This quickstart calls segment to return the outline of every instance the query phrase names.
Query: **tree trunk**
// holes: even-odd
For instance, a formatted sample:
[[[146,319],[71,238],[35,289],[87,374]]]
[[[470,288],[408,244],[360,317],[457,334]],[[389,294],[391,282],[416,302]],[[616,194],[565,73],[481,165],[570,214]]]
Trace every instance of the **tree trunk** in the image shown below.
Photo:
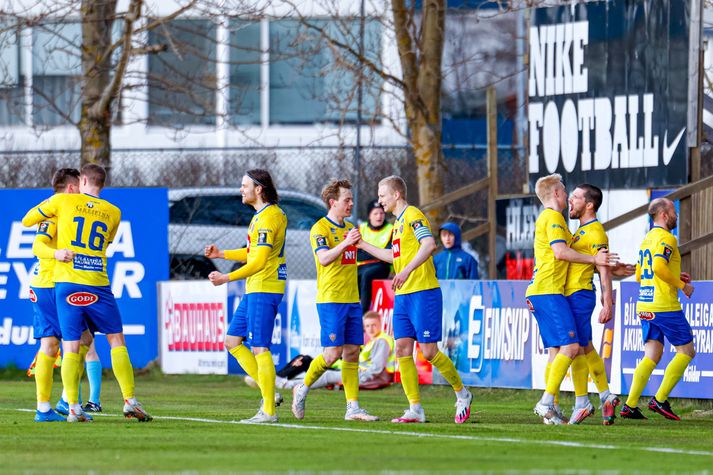
[[[111,122],[111,106],[99,108],[95,107],[111,84],[111,60],[110,47],[112,43],[112,33],[117,0],[82,0],[81,10],[82,22],[82,69],[83,75],[81,116],[79,127],[81,142],[81,164],[94,163],[104,166],[110,173],[111,163],[111,144],[110,140]]]
[[[443,166],[441,142],[440,116],[437,124],[429,124],[422,118],[411,121],[410,126],[412,134],[411,140],[417,169],[419,201],[422,205],[433,201],[443,195],[444,190],[443,183]],[[446,217],[445,209],[437,208],[426,213],[433,226],[439,225]]]

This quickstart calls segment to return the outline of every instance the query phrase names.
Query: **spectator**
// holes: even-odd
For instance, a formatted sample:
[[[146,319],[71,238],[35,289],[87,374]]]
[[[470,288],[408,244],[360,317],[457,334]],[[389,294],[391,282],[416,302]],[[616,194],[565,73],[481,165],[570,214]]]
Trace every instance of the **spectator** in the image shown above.
[[[439,280],[453,279],[459,279],[474,280],[479,278],[478,269],[478,263],[475,258],[462,249],[461,240],[461,229],[455,222],[445,222],[439,229],[440,239],[444,249],[434,256],[434,263],[436,270],[436,275]]]
[[[373,280],[389,278],[391,265],[376,258],[364,250],[359,249],[357,254],[358,280],[362,313],[366,313],[370,308]],[[379,248],[390,249],[393,225],[385,221],[385,211],[377,199],[369,203],[368,214],[368,221],[361,224],[359,230],[363,240]]]

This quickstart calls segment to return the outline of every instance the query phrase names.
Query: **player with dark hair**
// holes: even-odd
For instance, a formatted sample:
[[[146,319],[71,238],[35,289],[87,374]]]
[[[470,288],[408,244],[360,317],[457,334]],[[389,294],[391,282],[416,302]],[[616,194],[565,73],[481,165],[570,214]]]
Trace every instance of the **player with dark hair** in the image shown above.
[[[567,270],[564,293],[573,315],[577,331],[579,350],[571,365],[571,369],[576,401],[569,423],[578,424],[596,412],[588,397],[588,375],[591,374],[600,395],[603,425],[613,425],[616,416],[615,409],[620,403],[619,398],[610,392],[605,370],[604,362],[592,344],[591,316],[596,304],[596,294],[593,278],[595,265],[571,262]],[[608,238],[603,226],[598,220],[596,214],[602,203],[603,195],[598,187],[588,184],[580,184],[571,192],[569,199],[569,218],[579,220],[580,225],[569,242],[569,247],[578,253],[595,255],[602,249],[608,249],[609,245]],[[596,266],[600,276],[601,298],[602,308],[599,315],[599,323],[603,324],[611,320],[613,300],[611,285],[612,272],[607,265]]]
[[[37,411],[35,417],[35,422],[47,422],[64,421],[66,420],[51,409],[50,399],[53,382],[53,369],[62,336],[56,309],[54,271],[56,261],[65,260],[68,251],[57,249],[57,231],[56,220],[46,219],[38,224],[37,233],[33,242],[33,253],[39,260],[30,284],[30,299],[33,304],[33,336],[40,341],[40,348],[33,368],[37,393]],[[52,186],[55,193],[78,193],[80,172],[72,168],[64,168],[56,171],[52,179]],[[85,331],[84,338],[87,334],[91,343],[91,334]],[[81,345],[84,350],[89,348],[85,345]]]
[[[260,169],[246,171],[241,183],[242,202],[256,209],[249,226],[246,248],[222,251],[212,244],[205,247],[205,256],[209,258],[223,258],[247,263],[242,267],[226,275],[216,271],[210,273],[208,279],[216,286],[235,280],[246,279],[246,292],[233,316],[225,340],[225,347],[236,359],[245,372],[258,383],[262,395],[263,403],[256,415],[245,422],[268,423],[278,421],[275,403],[275,381],[276,373],[270,349],[275,319],[284,293],[287,276],[284,251],[287,220],[285,213],[277,206],[278,194],[268,171]],[[244,345],[245,340],[251,345],[252,351]]]
[[[310,230],[310,242],[315,255],[318,294],[316,299],[321,331],[321,341],[324,351],[311,362],[303,383],[293,388],[292,412],[298,420],[304,418],[306,399],[311,386],[339,359],[343,360],[341,369],[346,401],[345,420],[374,421],[379,419],[359,406],[359,350],[364,341],[357,275],[356,257],[357,251],[356,244],[360,239],[360,234],[353,224],[345,219],[351,215],[354,203],[351,183],[347,180],[334,180],[322,189],[322,198],[328,208],[327,216],[317,221]]]
[[[113,371],[121,389],[124,400],[123,414],[128,418],[136,418],[140,421],[149,421],[153,418],[144,411],[134,394],[135,388],[133,370],[126,347],[120,313],[111,289],[106,269],[106,250],[116,234],[121,218],[121,211],[116,206],[98,197],[106,180],[106,172],[100,165],[88,164],[81,168],[79,187],[80,194],[56,194],[28,212],[22,221],[24,226],[30,226],[51,218],[57,217],[57,248],[65,253],[62,260],[55,265],[55,273],[57,309],[63,341],[62,381],[66,390],[69,406],[68,422],[86,422],[91,420],[79,404],[79,375],[83,366],[80,354],[80,338],[87,324],[93,329],[105,333],[111,349]]]

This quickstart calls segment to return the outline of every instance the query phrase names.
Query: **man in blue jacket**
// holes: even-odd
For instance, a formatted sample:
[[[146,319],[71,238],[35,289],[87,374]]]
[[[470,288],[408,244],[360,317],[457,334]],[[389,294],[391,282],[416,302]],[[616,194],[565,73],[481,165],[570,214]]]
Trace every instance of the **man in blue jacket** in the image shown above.
[[[461,229],[455,222],[445,222],[439,229],[440,239],[445,249],[433,257],[438,280],[455,279],[462,279],[473,280],[479,278],[478,269],[478,264],[475,258],[462,249],[461,244]]]

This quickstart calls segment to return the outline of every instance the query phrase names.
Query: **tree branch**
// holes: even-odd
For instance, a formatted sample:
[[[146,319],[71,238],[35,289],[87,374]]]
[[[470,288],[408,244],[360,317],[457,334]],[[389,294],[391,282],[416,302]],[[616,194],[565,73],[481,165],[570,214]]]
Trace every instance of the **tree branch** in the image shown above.
[[[97,102],[95,102],[87,112],[88,116],[92,118],[97,119],[109,113],[113,99],[118,95],[123,77],[132,51],[131,44],[134,31],[133,28],[134,24],[141,16],[142,4],[143,0],[131,0],[128,12],[124,19],[124,29],[122,39],[122,51],[111,81],[103,91],[101,96]]]

